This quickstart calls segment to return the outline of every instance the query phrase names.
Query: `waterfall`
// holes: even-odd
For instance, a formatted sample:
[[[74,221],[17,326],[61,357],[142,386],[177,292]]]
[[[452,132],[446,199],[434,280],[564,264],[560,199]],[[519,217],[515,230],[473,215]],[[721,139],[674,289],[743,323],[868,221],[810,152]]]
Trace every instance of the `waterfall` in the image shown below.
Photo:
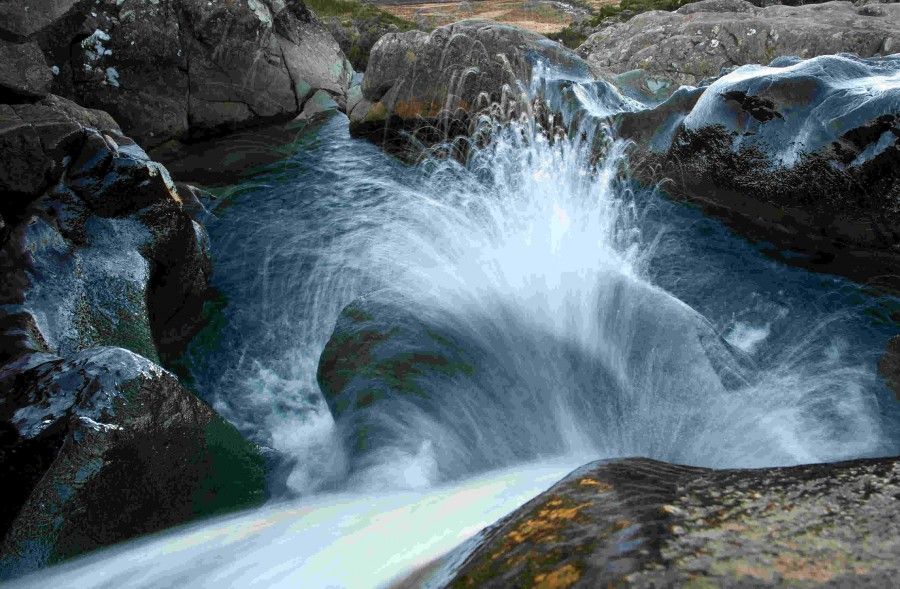
[[[601,120],[616,109],[639,108],[599,82],[546,80],[569,134],[548,137],[533,118],[492,126],[488,143],[470,146],[466,162],[435,158],[410,167],[347,135],[346,118],[336,116],[308,135],[299,154],[221,200],[210,222],[217,286],[224,296],[221,315],[193,347],[189,358],[193,385],[218,411],[267,449],[273,465],[273,491],[279,500],[259,511],[195,525],[109,550],[20,581],[21,586],[138,587],[189,583],[193,586],[377,586],[440,555],[546,488],[570,469],[591,459],[638,455],[694,465],[721,467],[786,465],[897,452],[897,412],[882,405],[888,394],[873,367],[890,331],[873,320],[894,302],[863,295],[853,284],[778,265],[716,223],[629,180],[624,144],[611,139]],[[327,402],[315,374],[332,335],[351,334],[359,321],[385,329],[382,363],[413,352],[447,363],[413,365],[412,394],[358,369]],[[380,393],[373,403],[358,402],[371,389]]]

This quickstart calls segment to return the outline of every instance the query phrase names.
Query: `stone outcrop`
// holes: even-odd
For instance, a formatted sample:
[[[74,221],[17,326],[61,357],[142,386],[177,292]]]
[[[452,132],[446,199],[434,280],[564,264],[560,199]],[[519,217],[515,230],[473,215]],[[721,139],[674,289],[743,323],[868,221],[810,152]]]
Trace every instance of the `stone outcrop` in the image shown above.
[[[0,105],[0,442],[3,479],[12,482],[0,518],[4,539],[0,557],[0,575],[6,578],[103,545],[179,523],[196,516],[259,502],[263,497],[264,478],[259,452],[157,363],[177,355],[200,325],[210,269],[205,229],[189,215],[198,208],[192,197],[182,198],[165,168],[151,159],[105,112],[85,109],[61,97],[50,95],[35,101]]]
[[[695,85],[708,78],[718,76],[722,69],[748,64],[767,64],[776,57],[791,56],[805,58],[847,52],[864,58],[900,52],[900,4],[867,4],[860,6],[847,2],[833,2],[795,6],[774,5],[761,8],[743,0],[704,0],[684,6],[673,12],[653,11],[640,14],[625,22],[606,27],[589,37],[576,51],[596,69],[607,74],[619,74],[640,68],[649,74],[645,87],[651,95],[669,95],[682,84]]]
[[[900,549],[900,511],[896,506],[900,492],[900,463],[894,458],[755,470],[711,470],[674,465],[646,459],[634,458],[593,463],[577,470],[547,491],[482,533],[449,587],[725,587],[799,586],[804,587],[882,587],[891,585],[900,573],[896,555]]]
[[[619,115],[619,135],[634,142],[635,170],[645,181],[661,181],[669,193],[692,200],[749,234],[810,255],[796,262],[897,289],[896,270],[900,255],[900,97],[896,76],[900,62],[897,56],[863,59],[846,56],[820,56],[809,60],[782,58],[767,66],[744,66],[700,89],[683,88],[657,108]]]
[[[0,369],[0,425],[0,455],[4,480],[11,481],[3,506],[2,523],[5,535],[0,556],[0,578],[27,572],[96,548],[204,516],[263,501],[263,460],[235,429],[183,387],[173,375],[147,359],[120,347],[94,347],[62,358],[46,353],[27,354]]]
[[[394,151],[404,151],[411,144],[428,145],[470,133],[479,114],[489,113],[497,119],[512,118],[530,107],[529,88],[536,65],[541,63],[583,76],[588,74],[587,66],[575,55],[560,45],[534,33],[489,21],[470,20],[440,27],[429,33],[414,31],[386,34],[373,46],[360,92],[350,92],[347,104],[352,133],[369,138]]]
[[[172,140],[191,140],[267,121],[289,119],[302,112],[307,101],[319,90],[328,93],[339,105],[345,102],[352,69],[328,31],[299,0],[239,0],[235,2],[208,2],[201,0],[103,0],[99,2],[42,0],[39,4],[10,0],[0,3],[0,55],[11,60],[0,60],[0,89],[14,89],[21,97],[46,94],[52,73],[52,91],[89,107],[102,109],[112,114],[129,136],[148,149]]]

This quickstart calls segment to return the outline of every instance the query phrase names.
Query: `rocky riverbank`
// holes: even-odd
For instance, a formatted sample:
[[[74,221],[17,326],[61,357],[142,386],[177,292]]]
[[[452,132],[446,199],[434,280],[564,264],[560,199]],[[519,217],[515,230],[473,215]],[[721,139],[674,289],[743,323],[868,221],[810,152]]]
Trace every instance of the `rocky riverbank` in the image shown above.
[[[759,8],[738,0],[705,0],[672,12],[650,12],[596,33],[576,53],[527,31],[483,21],[466,21],[431,31],[389,32],[374,44],[361,81],[325,25],[299,0],[218,2],[194,0],[42,0],[27,9],[23,2],[0,1],[0,473],[12,484],[0,515],[0,578],[14,576],[99,547],[204,516],[258,504],[265,499],[265,465],[260,452],[165,368],[202,326],[212,264],[197,189],[177,182],[156,158],[180,159],[196,142],[269,123],[301,122],[325,110],[345,110],[352,132],[413,160],[425,147],[471,135],[481,117],[507,121],[523,114],[546,116],[528,91],[545,63],[646,104],[611,121],[632,146],[630,166],[638,179],[703,206],[747,235],[804,253],[804,264],[896,291],[900,245],[900,61],[894,52],[900,4],[827,3],[813,6]],[[882,586],[896,576],[898,472],[895,459],[752,471],[710,471],[637,459],[589,465],[487,532],[454,581],[463,587],[533,583],[556,586],[696,584],[855,583]],[[372,412],[390,402],[431,411],[430,400],[417,396],[416,378],[472,379],[474,359],[452,339],[441,339],[415,317],[406,317],[402,336],[393,328],[410,311],[360,306],[345,309],[319,363],[319,380],[335,418],[366,449],[379,426]],[[666,325],[684,338],[675,352],[700,357],[724,384],[740,376],[741,358],[698,316],[678,307],[681,325]],[[649,338],[660,337],[655,314],[676,304],[647,297],[640,320]],[[880,366],[893,387],[898,385],[896,339]]]
[[[210,270],[205,230],[190,214],[200,208],[191,191],[177,188],[164,167],[150,159],[107,113],[84,108],[50,93],[36,100],[0,105],[2,220],[0,235],[0,403],[0,462],[5,480],[14,481],[3,507],[0,573],[6,578],[98,547],[204,515],[256,504],[264,500],[264,472],[260,452],[159,365],[160,360],[177,355],[199,326]]]

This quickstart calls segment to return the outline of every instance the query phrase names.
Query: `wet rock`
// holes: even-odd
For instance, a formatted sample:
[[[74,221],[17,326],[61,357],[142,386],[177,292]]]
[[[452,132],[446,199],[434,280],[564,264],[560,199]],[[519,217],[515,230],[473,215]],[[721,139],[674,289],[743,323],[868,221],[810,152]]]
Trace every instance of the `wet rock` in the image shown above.
[[[205,232],[183,209],[181,200],[165,168],[154,162],[135,143],[111,129],[104,133],[68,120],[51,123],[52,138],[65,137],[52,150],[38,152],[40,165],[29,187],[33,190],[45,186],[45,193],[18,200],[9,218],[18,218],[0,252],[0,266],[9,279],[0,290],[0,303],[7,305],[0,315],[30,315],[49,351],[63,355],[97,345],[119,345],[155,360],[182,347],[199,326],[200,308],[207,293],[209,262],[204,248]],[[30,150],[6,154],[19,163],[33,155]],[[11,357],[34,349],[2,349],[2,356]],[[25,125],[20,136],[34,139]]]
[[[333,38],[300,1],[241,0],[227,3],[198,0],[177,0],[170,2],[104,0],[98,3],[72,3],[65,11],[53,11],[37,25],[17,27],[21,34],[41,45],[48,62],[59,71],[52,89],[84,105],[109,111],[135,141],[150,149],[172,140],[192,140],[271,120],[288,120],[302,112],[306,100],[318,89],[328,92],[340,105],[344,103],[352,69]]]
[[[199,327],[211,267],[205,230],[191,215],[165,168],[151,159],[105,112],[88,110],[50,94],[34,103],[0,105],[0,138],[4,166],[0,178],[3,226],[0,230],[0,422],[0,468],[10,488],[0,512],[0,532],[5,536],[0,554],[0,578],[5,578],[111,543],[179,523],[197,516],[247,505],[262,499],[264,479],[259,452],[156,363],[175,357]]]
[[[52,77],[51,71],[40,49],[36,43],[32,42],[17,44],[10,43],[0,40],[0,92],[9,93],[14,96],[29,97],[39,97],[47,94]]]
[[[704,0],[683,6],[674,12],[654,11],[640,14],[625,22],[606,27],[589,37],[576,51],[593,66],[612,75],[638,69],[648,72],[654,84],[665,86],[669,95],[682,84],[695,85],[706,78],[719,75],[721,69],[748,64],[764,64],[779,56],[796,56],[803,58],[847,52],[863,57],[896,53],[900,30],[900,4],[858,7],[849,2],[833,2],[795,6],[776,5],[759,8],[743,0]]]
[[[634,158],[638,175],[647,182],[666,181],[664,188],[674,195],[695,201],[752,237],[767,239],[780,248],[791,248],[808,254],[794,261],[896,289],[896,265],[900,259],[900,121],[900,92],[891,81],[900,67],[897,56],[864,59],[843,55],[802,60],[784,57],[767,66],[743,66],[700,89],[683,88],[658,107],[619,116],[619,135],[635,142]]]
[[[500,119],[513,117],[531,107],[528,92],[533,70],[539,62],[585,76],[588,72],[586,64],[564,47],[537,34],[491,21],[470,20],[440,27],[429,33],[414,31],[387,34],[373,47],[361,89],[361,98],[349,112],[352,133],[372,139],[391,151],[402,152],[419,144],[429,145],[469,133],[479,114],[488,113]]]
[[[0,212],[9,219],[15,218],[29,202],[57,182],[63,171],[62,160],[81,142],[86,128],[90,127],[105,132],[121,132],[115,121],[105,112],[83,108],[61,97],[50,95],[33,103],[11,104],[0,104]]]
[[[716,431],[717,412],[700,410],[679,426],[696,434],[689,442],[679,437],[663,407],[693,403],[699,389],[705,391],[713,407],[716,398],[729,399],[753,377],[743,356],[725,343],[703,317],[673,297],[627,277],[610,274],[597,295],[597,308],[619,310],[614,314],[584,318],[591,331],[590,342],[578,342],[490,300],[479,314],[470,303],[463,318],[446,307],[435,308],[422,301],[382,292],[355,301],[343,311],[320,357],[317,379],[351,458],[351,468],[360,473],[387,453],[422,463],[434,459],[433,483],[450,473],[470,472],[566,451],[565,441],[572,430],[582,431],[598,446],[608,439],[626,439],[645,452],[677,459],[692,444],[703,444],[703,431]],[[559,405],[548,403],[547,381],[560,390]],[[654,430],[649,437],[623,426],[630,421]],[[577,408],[577,416],[565,412],[570,405]],[[518,416],[515,424],[506,423],[512,413]],[[626,382],[641,382],[636,388]]]
[[[448,586],[453,587],[648,587],[693,586],[701,587],[816,586],[883,587],[900,573],[895,555],[900,551],[900,513],[896,506],[900,485],[900,463],[894,458],[755,470],[710,470],[676,465],[640,458],[596,462],[582,467],[503,520],[484,531]]]
[[[879,362],[878,367],[879,371],[883,376],[890,387],[894,392],[899,402],[900,400],[900,336],[895,336],[889,341],[886,349]]]
[[[145,358],[121,348],[99,347],[72,354],[65,359],[42,353],[26,355],[0,369],[0,416],[4,480],[15,480],[15,501],[6,500],[2,514],[5,536],[0,554],[0,579],[14,576],[98,547],[157,530],[200,516],[261,502],[264,472],[257,451],[207,406],[182,387],[174,376]]]

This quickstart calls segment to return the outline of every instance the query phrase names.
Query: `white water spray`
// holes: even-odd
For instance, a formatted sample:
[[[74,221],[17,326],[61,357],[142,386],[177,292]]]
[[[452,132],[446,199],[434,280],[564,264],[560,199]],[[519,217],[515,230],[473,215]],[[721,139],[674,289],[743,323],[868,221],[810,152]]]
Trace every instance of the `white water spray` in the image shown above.
[[[758,466],[820,461],[886,453],[893,447],[882,429],[870,352],[858,352],[843,339],[840,315],[800,308],[751,323],[706,316],[675,296],[681,291],[696,298],[697,284],[713,283],[720,299],[739,298],[740,267],[719,276],[697,259],[668,263],[668,250],[695,221],[659,219],[660,203],[652,193],[633,190],[623,174],[623,144],[612,143],[600,165],[592,161],[596,129],[587,124],[570,139],[547,139],[530,120],[495,128],[490,145],[472,151],[467,164],[435,159],[410,169],[347,137],[344,119],[335,119],[320,132],[321,145],[313,145],[289,166],[240,198],[212,225],[218,285],[230,299],[219,348],[195,352],[195,382],[219,411],[281,458],[286,490],[307,498],[112,549],[21,581],[21,585],[134,586],[376,586],[435,557],[547,487],[574,466],[595,458],[637,455],[705,466]],[[425,373],[416,382],[424,402],[394,393],[367,408],[331,417],[315,381],[316,365],[344,307],[363,301],[381,322],[415,326],[454,342],[473,369],[451,376]],[[573,92],[589,114],[609,114],[609,97],[576,83]],[[361,424],[377,432],[364,452],[351,444]],[[538,460],[550,460],[552,466],[524,467]]]

